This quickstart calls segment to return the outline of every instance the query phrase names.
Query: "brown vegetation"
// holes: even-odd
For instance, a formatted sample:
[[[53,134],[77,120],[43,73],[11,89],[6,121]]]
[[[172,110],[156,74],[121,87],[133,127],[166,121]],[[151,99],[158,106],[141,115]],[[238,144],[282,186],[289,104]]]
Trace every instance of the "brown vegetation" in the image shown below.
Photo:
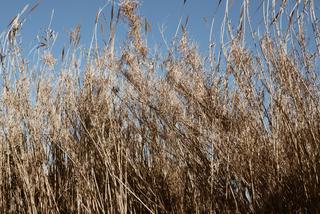
[[[61,56],[54,56],[50,48],[57,35],[49,28],[38,48],[39,61],[31,65],[23,54],[17,40],[21,23],[18,15],[7,32],[1,38],[1,56],[0,153],[0,209],[2,213],[202,213],[239,212],[243,213],[268,212],[317,212],[320,208],[320,145],[319,80],[316,60],[319,60],[319,29],[312,0],[298,1],[292,9],[283,0],[279,12],[273,6],[270,12],[274,16],[265,18],[267,32],[260,36],[252,34],[251,42],[257,45],[255,50],[246,46],[246,34],[244,24],[248,24],[248,1],[244,1],[239,25],[236,32],[232,31],[226,14],[222,30],[229,34],[230,41],[225,41],[215,51],[210,43],[210,57],[203,58],[197,48],[189,39],[187,29],[183,25],[181,39],[174,41],[165,58],[153,57],[141,31],[145,28],[143,20],[136,12],[139,2],[123,0],[118,8],[118,18],[113,4],[111,8],[110,37],[103,47],[98,47],[96,32],[88,54],[79,48],[80,28],[76,27],[70,34],[70,49],[62,49]],[[127,40],[119,55],[115,53],[115,32],[118,21],[125,21],[128,25]],[[287,25],[279,25],[280,16],[287,21]],[[99,12],[96,21],[97,27],[99,23]],[[309,40],[315,45],[307,45]]]

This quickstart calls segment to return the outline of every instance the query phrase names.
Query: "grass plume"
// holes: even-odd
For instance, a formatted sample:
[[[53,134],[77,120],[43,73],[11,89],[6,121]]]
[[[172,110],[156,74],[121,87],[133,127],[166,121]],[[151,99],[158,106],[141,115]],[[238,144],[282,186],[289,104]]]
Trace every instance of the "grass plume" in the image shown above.
[[[222,32],[220,47],[209,44],[210,53],[206,58],[199,52],[196,44],[189,39],[187,26],[183,26],[180,39],[174,38],[171,46],[162,58],[152,55],[143,32],[145,19],[138,13],[139,2],[131,0],[122,0],[117,7],[114,1],[111,8],[111,22],[104,25],[110,28],[110,38],[99,47],[96,31],[88,54],[80,48],[80,25],[70,32],[70,47],[63,48],[60,56],[54,56],[52,49],[57,34],[49,28],[36,48],[37,58],[35,63],[24,56],[18,39],[25,9],[12,21],[7,32],[1,34],[0,41],[1,54],[0,145],[0,210],[4,213],[209,213],[234,212],[249,213],[272,212],[279,213],[288,212],[315,213],[320,210],[320,163],[319,64],[319,26],[313,0],[300,1],[290,4],[286,1],[279,2],[264,11],[265,30],[260,35],[250,31],[251,22],[248,10],[250,1],[243,1],[238,28],[232,30],[227,11],[221,28]],[[117,55],[115,48],[116,27],[119,21],[128,24],[127,39]],[[100,11],[97,15],[95,25],[100,25]],[[280,26],[280,18],[287,20]],[[247,43],[256,44],[254,49]],[[229,35],[226,42],[224,33]],[[262,1],[264,7],[268,1]]]

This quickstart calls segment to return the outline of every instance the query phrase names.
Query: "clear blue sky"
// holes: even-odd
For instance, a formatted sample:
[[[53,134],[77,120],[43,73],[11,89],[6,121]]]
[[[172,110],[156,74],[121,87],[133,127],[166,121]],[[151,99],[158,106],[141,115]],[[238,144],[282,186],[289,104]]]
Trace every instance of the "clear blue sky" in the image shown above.
[[[187,0],[185,6],[182,0],[143,0],[140,12],[144,16],[148,19],[152,26],[152,31],[149,37],[152,44],[157,43],[163,45],[159,30],[159,26],[164,26],[166,30],[165,34],[168,40],[172,37],[178,24],[180,16],[183,16],[183,23],[188,15],[189,21],[188,28],[191,38],[197,42],[202,50],[206,50],[210,31],[211,18],[215,15],[214,39],[218,41],[221,21],[223,17],[225,4],[223,0],[219,8],[217,9],[219,0]],[[95,16],[99,8],[105,5],[109,1],[105,0],[43,0],[37,9],[29,15],[23,29],[23,40],[25,48],[30,48],[36,43],[35,36],[39,33],[43,32],[49,24],[52,10],[54,10],[54,15],[52,25],[52,29],[59,33],[59,38],[55,48],[61,48],[63,44],[67,44],[68,32],[77,24],[81,24],[81,43],[88,46],[91,39],[94,23]],[[28,3],[31,8],[37,1],[35,0],[1,0],[0,14],[0,32],[6,29],[12,18]],[[251,16],[256,24],[262,21],[262,12],[254,13],[262,0],[251,0]],[[233,3],[229,12],[236,24],[239,16],[241,0],[229,0]],[[104,10],[107,18],[109,18],[110,10],[110,6]],[[319,1],[315,0],[316,4],[319,5]]]

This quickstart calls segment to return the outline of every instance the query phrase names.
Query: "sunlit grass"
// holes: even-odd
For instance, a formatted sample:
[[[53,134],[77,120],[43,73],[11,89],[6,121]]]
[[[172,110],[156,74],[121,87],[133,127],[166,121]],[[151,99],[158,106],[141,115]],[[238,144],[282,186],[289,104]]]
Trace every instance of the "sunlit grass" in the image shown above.
[[[111,23],[101,23],[98,12],[95,25],[103,24],[109,28],[110,36],[103,46],[98,45],[99,32],[95,32],[89,52],[80,48],[80,28],[76,27],[70,34],[70,47],[64,48],[59,56],[55,56],[51,48],[56,38],[53,30],[49,29],[35,49],[36,61],[22,54],[21,45],[18,41],[21,24],[20,18],[27,8],[13,20],[7,32],[0,35],[1,59],[0,150],[0,210],[4,213],[211,213],[237,212],[245,213],[276,212],[317,212],[320,208],[320,156],[319,71],[316,62],[319,58],[319,29],[312,0],[304,1],[290,7],[283,0],[278,11],[270,6],[269,17],[265,17],[265,31],[247,38],[244,25],[250,26],[251,20],[247,20],[249,1],[244,1],[239,25],[233,30],[228,26],[227,11],[222,27],[222,32],[229,35],[229,41],[221,40],[221,45],[209,46],[210,54],[204,57],[189,38],[187,26],[181,26],[181,38],[173,38],[172,45],[162,58],[152,56],[146,42],[144,31],[146,27],[144,20],[136,11],[139,5],[137,1],[123,0],[118,6],[111,5]],[[127,40],[124,45],[115,44],[116,26],[120,21],[128,24]],[[246,47],[246,43],[258,45],[255,49]],[[280,25],[280,17],[286,20],[286,24]],[[121,45],[118,55],[115,50]],[[313,28],[305,28],[311,24]]]

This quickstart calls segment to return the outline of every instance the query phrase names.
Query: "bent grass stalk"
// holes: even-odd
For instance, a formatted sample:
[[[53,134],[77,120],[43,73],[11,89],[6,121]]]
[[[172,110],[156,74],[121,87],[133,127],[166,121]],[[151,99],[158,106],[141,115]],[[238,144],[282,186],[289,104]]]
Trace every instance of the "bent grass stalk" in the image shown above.
[[[109,5],[105,5],[97,14],[92,41],[88,52],[80,48],[80,26],[76,27],[70,34],[70,47],[64,47],[59,57],[54,55],[52,47],[57,36],[50,27],[32,52],[37,57],[32,59],[23,55],[19,39],[27,7],[12,21],[7,32],[1,34],[1,59],[0,150],[0,210],[4,213],[202,213],[240,212],[244,213],[267,212],[317,212],[320,208],[319,182],[320,166],[319,70],[318,26],[314,2],[310,0],[292,3],[282,1],[270,6],[268,1],[263,1],[264,32],[256,33],[249,12],[250,0],[243,1],[238,27],[233,30],[228,15],[230,2],[226,3],[225,16],[221,25],[220,44],[214,45],[214,18],[211,24],[208,59],[198,52],[197,45],[188,38],[188,27],[180,23],[171,45],[165,41],[168,50],[164,57],[154,56],[147,45],[143,19],[137,12],[140,2],[124,0],[118,3],[112,1],[110,24],[100,16]],[[127,38],[122,47],[116,50],[115,38],[117,25],[121,21],[128,25]],[[99,47],[98,24],[109,25],[109,39]],[[313,37],[308,34],[307,23],[312,25]],[[306,42],[311,40],[315,47]]]

